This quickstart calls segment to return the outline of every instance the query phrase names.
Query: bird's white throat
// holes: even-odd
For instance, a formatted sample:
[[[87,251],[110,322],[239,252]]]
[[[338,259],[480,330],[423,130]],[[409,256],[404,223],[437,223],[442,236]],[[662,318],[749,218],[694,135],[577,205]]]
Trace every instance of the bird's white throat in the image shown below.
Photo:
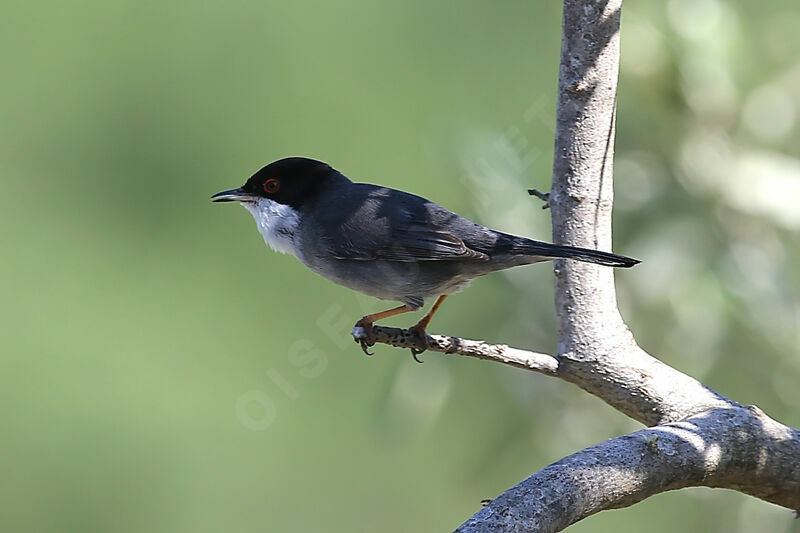
[[[240,204],[247,209],[253,215],[259,231],[268,245],[276,251],[283,253],[289,253],[298,257],[298,237],[299,213],[291,207],[266,198],[260,198],[255,202],[244,202]]]

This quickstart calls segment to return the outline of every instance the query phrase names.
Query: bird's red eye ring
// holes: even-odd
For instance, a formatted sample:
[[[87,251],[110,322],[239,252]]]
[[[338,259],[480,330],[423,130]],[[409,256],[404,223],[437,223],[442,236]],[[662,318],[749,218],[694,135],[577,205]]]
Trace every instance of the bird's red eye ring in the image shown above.
[[[273,178],[265,181],[263,185],[264,191],[269,194],[274,194],[279,190],[280,186],[280,180]]]

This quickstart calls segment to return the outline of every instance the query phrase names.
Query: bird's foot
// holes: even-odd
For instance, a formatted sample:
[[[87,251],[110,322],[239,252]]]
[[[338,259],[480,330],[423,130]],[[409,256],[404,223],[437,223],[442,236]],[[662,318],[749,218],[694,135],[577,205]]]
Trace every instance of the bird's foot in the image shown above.
[[[424,363],[417,357],[428,349],[427,335],[425,326],[419,323],[409,328],[409,331],[416,337],[417,347],[410,348],[411,353],[414,360],[419,363]]]
[[[373,327],[373,322],[364,321],[363,318],[354,324],[353,333],[355,342],[359,343],[363,352],[367,355],[370,356],[374,355],[374,352],[370,352],[368,348],[375,345],[375,337]]]

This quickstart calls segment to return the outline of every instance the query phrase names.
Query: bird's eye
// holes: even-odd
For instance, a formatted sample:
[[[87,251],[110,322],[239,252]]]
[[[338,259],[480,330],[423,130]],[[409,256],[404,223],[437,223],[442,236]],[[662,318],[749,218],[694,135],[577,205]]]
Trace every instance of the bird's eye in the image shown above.
[[[265,181],[263,185],[264,191],[269,194],[274,194],[279,190],[280,186],[280,180],[272,178]]]

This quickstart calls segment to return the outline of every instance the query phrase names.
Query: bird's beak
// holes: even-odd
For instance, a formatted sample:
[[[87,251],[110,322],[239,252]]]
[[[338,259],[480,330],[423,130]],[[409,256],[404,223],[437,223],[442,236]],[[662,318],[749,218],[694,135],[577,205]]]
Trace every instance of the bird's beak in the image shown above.
[[[215,194],[210,198],[214,202],[231,202],[235,201],[242,202],[254,202],[257,198],[253,195],[244,191],[241,187],[239,188],[223,191]]]

